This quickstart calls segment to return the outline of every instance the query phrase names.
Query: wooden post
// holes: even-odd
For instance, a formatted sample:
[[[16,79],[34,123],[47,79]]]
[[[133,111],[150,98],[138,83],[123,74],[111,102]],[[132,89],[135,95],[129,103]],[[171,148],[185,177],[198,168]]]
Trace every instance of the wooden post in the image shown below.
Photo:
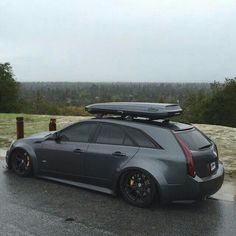
[[[49,127],[49,131],[56,131],[56,119],[55,118],[51,118],[50,120]]]
[[[24,117],[16,117],[16,133],[17,139],[24,138]]]

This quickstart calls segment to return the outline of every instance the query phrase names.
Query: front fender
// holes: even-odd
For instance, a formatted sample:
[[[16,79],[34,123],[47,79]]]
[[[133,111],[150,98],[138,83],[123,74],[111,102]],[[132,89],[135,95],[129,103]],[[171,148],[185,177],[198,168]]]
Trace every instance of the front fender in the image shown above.
[[[10,169],[11,167],[11,163],[12,153],[18,149],[22,149],[26,151],[30,156],[32,160],[34,173],[36,176],[38,172],[38,164],[35,152],[31,145],[27,144],[29,143],[25,143],[17,142],[19,143],[14,144],[9,151],[8,156],[9,156],[7,161],[7,165],[8,165]]]

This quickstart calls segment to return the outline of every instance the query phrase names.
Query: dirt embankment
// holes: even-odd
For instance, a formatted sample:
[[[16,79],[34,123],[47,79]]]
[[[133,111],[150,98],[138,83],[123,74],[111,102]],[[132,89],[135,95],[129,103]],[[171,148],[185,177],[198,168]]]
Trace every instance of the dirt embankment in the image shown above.
[[[225,169],[225,174],[226,172],[227,177],[232,177],[236,178],[236,128],[221,126],[214,125],[198,124],[194,125],[201,130],[213,140],[216,144],[218,148],[219,156],[220,160],[223,161]]]

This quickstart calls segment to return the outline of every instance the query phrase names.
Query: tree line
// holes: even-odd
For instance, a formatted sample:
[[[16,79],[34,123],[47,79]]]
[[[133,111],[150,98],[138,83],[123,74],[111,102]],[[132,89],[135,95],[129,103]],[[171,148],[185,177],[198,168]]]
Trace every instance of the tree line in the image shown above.
[[[17,112],[39,114],[64,115],[88,115],[84,110],[84,106],[89,104],[102,102],[119,101],[161,102],[174,103],[179,103],[184,110],[183,114],[177,119],[185,122],[217,124],[236,127],[236,78],[230,79],[225,79],[224,83],[215,82],[211,83],[93,83],[71,82],[27,82],[22,83],[16,82],[10,63],[4,63],[0,65],[0,112]]]

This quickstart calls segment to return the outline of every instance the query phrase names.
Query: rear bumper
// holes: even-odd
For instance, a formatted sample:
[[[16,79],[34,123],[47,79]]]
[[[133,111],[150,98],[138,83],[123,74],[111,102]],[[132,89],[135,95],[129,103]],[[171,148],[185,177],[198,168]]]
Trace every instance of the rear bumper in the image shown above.
[[[170,185],[164,186],[162,190],[161,191],[161,196],[162,202],[184,201],[187,200],[200,200],[210,196],[218,191],[221,187],[223,183],[224,179],[224,169],[223,165],[220,161],[219,164],[217,172],[212,175],[208,177],[201,178],[197,176],[193,178],[189,176],[188,175],[184,184],[178,185]]]
[[[197,182],[199,186],[199,196],[200,198],[204,197],[208,197],[213,194],[217,192],[221,187],[223,183],[224,179],[224,170],[223,165],[224,164],[220,163],[219,166],[217,173],[209,178],[205,178],[198,181]]]

